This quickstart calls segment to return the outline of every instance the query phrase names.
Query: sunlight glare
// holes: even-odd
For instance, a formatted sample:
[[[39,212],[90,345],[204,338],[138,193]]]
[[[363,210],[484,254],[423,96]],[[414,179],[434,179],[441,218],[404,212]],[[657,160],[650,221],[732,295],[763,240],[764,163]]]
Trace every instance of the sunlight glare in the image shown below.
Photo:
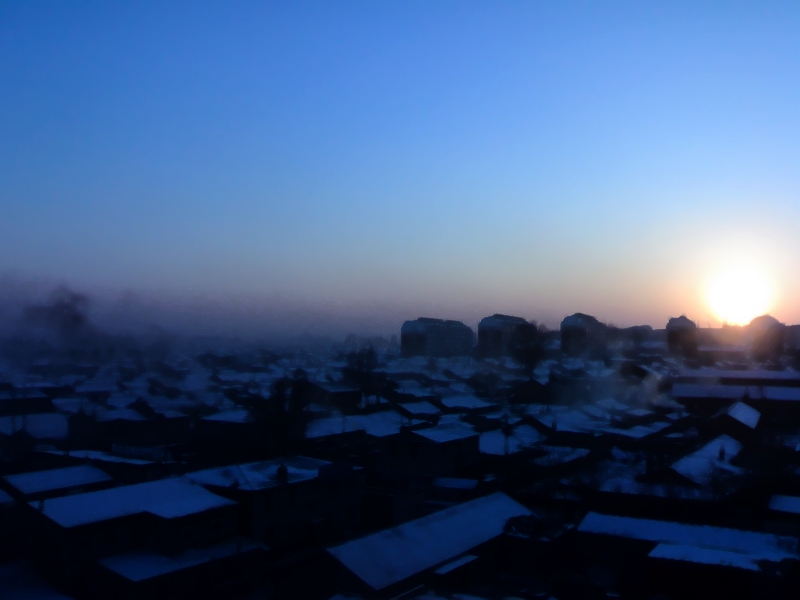
[[[733,325],[747,325],[753,318],[767,313],[771,307],[773,300],[773,292],[772,287],[767,279],[761,271],[753,266],[741,264],[731,267],[716,274],[709,282],[707,289],[707,300],[712,311],[721,321]]]

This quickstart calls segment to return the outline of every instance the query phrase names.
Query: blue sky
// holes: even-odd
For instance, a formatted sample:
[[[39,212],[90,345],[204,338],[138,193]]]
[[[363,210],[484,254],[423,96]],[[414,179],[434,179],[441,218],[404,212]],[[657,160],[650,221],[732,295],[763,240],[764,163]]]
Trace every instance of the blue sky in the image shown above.
[[[777,289],[773,314],[792,323],[800,320],[800,286],[791,279],[800,251],[795,231],[800,223],[800,44],[800,7],[794,2],[426,2],[3,2],[0,17],[0,270],[85,286],[174,294],[223,294],[257,301],[278,294],[346,306],[366,301],[399,307],[413,318],[423,309],[465,319],[499,310],[551,321],[579,310],[619,324],[649,323],[661,327],[668,316],[685,313],[703,322],[710,318],[702,283],[731,256],[755,257]]]

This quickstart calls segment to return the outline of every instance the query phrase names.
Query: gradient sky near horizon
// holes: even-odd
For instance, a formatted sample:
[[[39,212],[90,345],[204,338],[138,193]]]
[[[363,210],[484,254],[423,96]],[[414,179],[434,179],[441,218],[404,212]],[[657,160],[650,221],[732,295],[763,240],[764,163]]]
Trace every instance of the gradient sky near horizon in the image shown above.
[[[282,295],[344,306],[367,302],[405,307],[412,319],[428,305],[448,317],[505,312],[551,322],[578,310],[621,325],[647,323],[661,328],[669,316],[686,314],[704,324],[715,322],[704,291],[715,274],[745,262],[764,276],[773,292],[769,311],[783,321],[800,323],[800,282],[795,274],[800,257],[800,6],[795,2],[455,2],[431,0],[398,2],[43,2],[7,0],[0,5],[0,271],[70,282],[74,286],[266,298]]]

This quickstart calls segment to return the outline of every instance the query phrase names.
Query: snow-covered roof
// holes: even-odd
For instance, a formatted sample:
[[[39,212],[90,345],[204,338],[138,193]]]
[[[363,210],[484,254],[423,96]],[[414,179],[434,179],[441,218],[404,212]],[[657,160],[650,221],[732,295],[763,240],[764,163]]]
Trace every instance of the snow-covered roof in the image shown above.
[[[221,507],[236,504],[233,501],[220,497],[185,479],[179,478],[171,478],[156,481],[55,498],[47,500],[41,510],[45,516],[64,527],[73,527],[141,513],[150,513],[165,519],[181,517]],[[30,502],[31,507],[38,508],[38,502]]]
[[[353,573],[375,590],[380,590],[404,580],[418,573],[441,565],[502,534],[506,523],[509,518],[531,514],[526,508],[502,493],[496,493],[443,510],[410,522],[328,549],[329,553]]]
[[[105,472],[89,465],[76,466],[3,476],[5,481],[21,493],[27,495],[75,487],[113,480]]]
[[[281,485],[276,474],[281,463],[287,468],[288,483],[294,483],[318,478],[319,467],[332,464],[328,461],[300,456],[208,469],[187,474],[187,478],[199,484],[221,487],[229,487],[233,486],[239,489],[254,491]]]
[[[800,514],[800,497],[783,495],[773,495],[770,500],[769,507],[771,510],[788,513]]]
[[[798,559],[797,539],[757,532],[716,527],[602,514],[589,512],[578,527],[578,532],[615,536],[658,543],[712,549],[738,553],[758,560],[779,561],[785,559]]]
[[[110,557],[97,561],[103,566],[129,580],[137,582],[200,565],[242,553],[263,548],[264,547],[245,538],[240,538],[204,547],[194,548],[178,554],[163,555],[150,551],[140,551]]]
[[[432,389],[424,386],[418,382],[414,381],[403,381],[401,385],[395,390],[396,393],[417,398],[429,398],[435,394]]]
[[[670,423],[658,421],[644,425],[638,425],[628,428],[610,427],[605,429],[606,432],[610,434],[635,439],[640,439],[647,436],[655,434],[664,429],[670,426]]]
[[[753,571],[760,571],[756,557],[736,552],[688,545],[668,544],[659,544],[648,554],[651,558],[671,560],[717,566],[730,567]]]
[[[437,443],[442,443],[460,439],[464,439],[478,435],[476,431],[471,427],[465,424],[459,423],[446,423],[446,424],[418,430],[414,431],[415,434]]]
[[[98,409],[93,414],[94,418],[99,422],[107,422],[119,420],[130,421],[141,421],[148,420],[142,414],[133,409],[125,408],[127,409],[112,410]]]
[[[104,462],[119,463],[124,463],[138,465],[145,465],[152,464],[152,461],[117,456],[106,452],[93,450],[70,450],[70,456],[78,458],[82,458],[88,460],[95,460]],[[62,451],[55,451],[49,450],[49,454],[59,455],[63,456],[65,453]]]
[[[548,452],[545,455],[530,461],[540,467],[550,467],[568,463],[588,456],[591,450],[584,448],[576,448],[560,446],[540,446],[539,448]]]
[[[508,438],[508,453],[513,454],[518,452],[526,447],[529,447],[545,439],[545,436],[529,425],[524,424],[516,427]],[[493,430],[482,433],[479,441],[480,451],[483,454],[498,455],[504,455],[506,450],[506,437],[501,430]]]
[[[58,410],[70,414],[77,414],[82,408],[84,410],[88,407],[94,407],[98,406],[85,397],[74,397],[72,398],[57,398],[52,400],[52,405]]]
[[[643,417],[652,415],[654,412],[647,409],[641,408],[637,408],[626,411],[628,415],[636,417]]]
[[[468,554],[447,563],[441,566],[434,572],[439,575],[444,575],[469,563],[477,559],[478,557],[474,555]]]
[[[400,406],[411,414],[421,414],[432,415],[439,414],[440,410],[435,406],[429,402],[422,401],[422,402],[403,403]]]
[[[742,471],[727,462],[738,454],[742,448],[741,443],[726,435],[722,435],[708,443],[696,451],[680,459],[671,466],[672,469],[687,479],[699,485],[705,486],[709,485],[716,474],[722,472],[737,474]]]
[[[709,501],[716,501],[716,496],[708,490],[687,485],[681,485],[662,483],[643,483],[636,480],[636,472],[605,479],[599,489],[603,492],[657,497],[664,498],[678,498],[686,500]]]
[[[361,421],[360,416],[346,416],[340,415],[312,420],[306,425],[305,435],[307,439],[322,437],[357,431],[365,431],[365,426]],[[402,417],[400,421],[402,424]]]
[[[306,427],[306,438],[314,438],[356,431],[364,431],[369,435],[376,437],[384,437],[398,433],[403,425],[411,425],[423,423],[419,420],[409,419],[392,410],[386,410],[364,415],[355,415],[345,416],[339,415],[312,420]]]
[[[753,408],[742,402],[737,402],[729,407],[726,411],[728,415],[743,424],[752,429],[756,428],[760,419],[760,412]]]
[[[473,395],[458,395],[448,397],[441,400],[443,405],[449,408],[478,409],[488,408],[492,406],[492,404]]]
[[[222,411],[209,416],[203,417],[201,420],[208,421],[239,423],[245,423],[253,420],[249,411],[245,409],[234,409],[232,410]]]

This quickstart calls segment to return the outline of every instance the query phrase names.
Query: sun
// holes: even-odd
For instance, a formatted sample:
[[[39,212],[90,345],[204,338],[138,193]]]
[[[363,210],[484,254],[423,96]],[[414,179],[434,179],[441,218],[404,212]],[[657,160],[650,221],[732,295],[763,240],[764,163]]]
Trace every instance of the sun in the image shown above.
[[[733,325],[744,325],[750,322],[753,318],[767,313],[771,308],[773,301],[773,288],[768,279],[763,272],[753,265],[743,264],[737,264],[719,272],[710,278],[706,291],[708,304],[718,319]]]

